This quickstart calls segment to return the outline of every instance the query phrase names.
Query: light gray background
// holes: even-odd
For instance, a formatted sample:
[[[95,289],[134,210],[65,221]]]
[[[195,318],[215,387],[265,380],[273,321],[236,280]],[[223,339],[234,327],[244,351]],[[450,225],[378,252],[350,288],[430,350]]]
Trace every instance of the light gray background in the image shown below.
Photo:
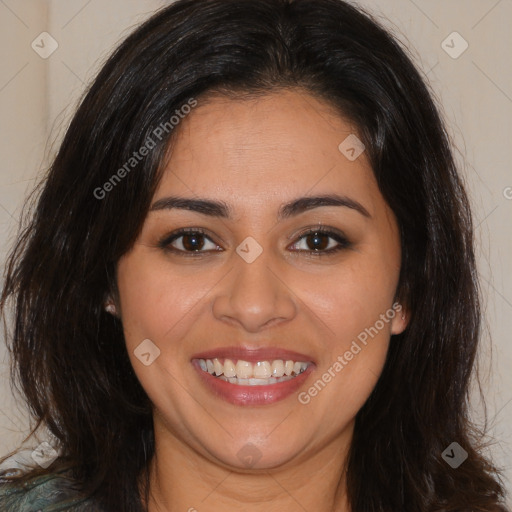
[[[510,338],[512,327],[512,240],[510,223],[512,219],[511,125],[512,113],[511,30],[512,0],[360,0],[361,4],[390,27],[413,53],[417,63],[427,76],[444,112],[459,162],[468,185],[474,210],[487,332],[484,336],[480,356],[483,386],[488,410],[490,433],[494,441],[492,452],[495,462],[504,468],[509,490],[512,476],[512,345]],[[169,3],[162,0],[0,0],[0,102],[1,122],[0,155],[0,267],[12,242],[24,197],[34,184],[34,177],[44,169],[54,153],[80,95],[114,45],[154,10]],[[3,341],[0,345],[0,455],[9,452],[22,441],[27,432],[27,415],[18,399],[13,398],[8,379],[8,359]],[[58,48],[48,59],[42,59],[30,45],[44,30],[58,42]],[[455,30],[469,43],[468,49],[456,59],[448,56],[441,44]],[[476,392],[473,401],[475,419],[481,420],[482,405]],[[448,38],[447,43],[456,50],[462,48],[458,39]],[[27,442],[29,447],[39,444],[35,440]]]

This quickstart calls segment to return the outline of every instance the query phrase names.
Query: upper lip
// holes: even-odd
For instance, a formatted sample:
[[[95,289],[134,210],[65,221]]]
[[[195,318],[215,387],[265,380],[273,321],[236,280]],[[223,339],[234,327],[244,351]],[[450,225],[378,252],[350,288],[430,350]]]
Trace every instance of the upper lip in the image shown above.
[[[314,362],[310,356],[298,352],[276,347],[262,347],[256,348],[236,346],[229,346],[227,347],[221,347],[198,353],[192,356],[192,359],[210,359],[219,358],[241,360],[251,362],[279,360],[292,360],[296,362]]]

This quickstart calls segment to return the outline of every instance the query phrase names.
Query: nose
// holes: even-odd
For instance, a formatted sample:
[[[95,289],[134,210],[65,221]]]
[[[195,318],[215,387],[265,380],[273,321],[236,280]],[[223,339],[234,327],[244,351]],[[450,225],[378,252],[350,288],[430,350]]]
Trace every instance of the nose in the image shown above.
[[[248,263],[236,254],[233,255],[234,267],[222,282],[222,286],[213,302],[213,314],[219,320],[242,326],[248,332],[257,332],[263,328],[279,323],[290,321],[296,314],[297,309],[292,290],[286,282],[286,276],[275,262],[272,262],[268,251],[264,251],[253,263]]]

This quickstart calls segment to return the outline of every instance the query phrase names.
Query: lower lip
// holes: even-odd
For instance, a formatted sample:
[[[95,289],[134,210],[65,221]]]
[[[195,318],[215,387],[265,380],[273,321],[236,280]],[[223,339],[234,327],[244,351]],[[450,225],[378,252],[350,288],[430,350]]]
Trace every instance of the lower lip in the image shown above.
[[[280,401],[288,397],[300,388],[313,370],[314,365],[312,364],[303,372],[297,376],[289,380],[278,383],[266,385],[251,386],[232,384],[213,376],[209,373],[202,370],[199,365],[198,361],[194,360],[192,363],[194,367],[207,387],[216,395],[230,403],[237,405],[266,405]]]

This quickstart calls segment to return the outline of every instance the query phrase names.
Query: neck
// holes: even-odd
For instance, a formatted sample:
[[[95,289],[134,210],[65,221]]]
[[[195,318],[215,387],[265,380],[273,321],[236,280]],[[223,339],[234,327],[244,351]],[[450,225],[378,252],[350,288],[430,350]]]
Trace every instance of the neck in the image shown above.
[[[147,508],[148,512],[218,512],[240,512],[242,504],[245,512],[282,512],[299,510],[321,512],[350,512],[346,492],[345,464],[353,429],[352,425],[337,438],[315,450],[313,455],[300,461],[292,460],[277,468],[252,470],[229,467],[205,457],[164,429],[155,426],[155,453],[150,465],[150,498]]]

